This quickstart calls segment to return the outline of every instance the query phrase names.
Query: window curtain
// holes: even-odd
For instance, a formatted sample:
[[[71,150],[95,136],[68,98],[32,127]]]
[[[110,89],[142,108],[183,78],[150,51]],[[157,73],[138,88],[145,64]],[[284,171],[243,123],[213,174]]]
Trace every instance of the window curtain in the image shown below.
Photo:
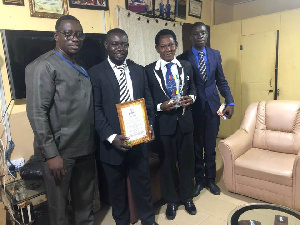
[[[176,51],[176,55],[180,55],[183,51],[182,40],[182,27],[181,23],[177,22],[168,21],[156,18],[151,18],[140,15],[125,9],[118,6],[116,9],[117,13],[118,23],[119,28],[124,30],[128,34],[129,42],[129,50],[127,58],[132,60],[138,64],[145,66],[159,59],[159,55],[155,48],[155,37],[158,32],[162,29],[168,29],[173,30],[177,37],[178,47]]]

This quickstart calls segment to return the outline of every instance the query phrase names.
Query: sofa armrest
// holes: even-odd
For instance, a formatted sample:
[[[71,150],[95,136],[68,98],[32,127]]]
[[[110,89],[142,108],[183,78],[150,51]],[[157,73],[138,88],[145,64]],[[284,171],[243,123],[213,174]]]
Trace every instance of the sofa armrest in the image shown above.
[[[243,129],[239,129],[232,135],[225,139],[220,141],[218,145],[218,147],[222,156],[224,165],[223,176],[224,181],[226,188],[230,191],[235,192],[235,181],[234,164],[235,160],[243,154],[252,147],[252,140],[253,136],[252,134],[250,135],[247,131]]]
[[[293,170],[293,203],[293,208],[299,211],[300,211],[300,150],[295,160]]]

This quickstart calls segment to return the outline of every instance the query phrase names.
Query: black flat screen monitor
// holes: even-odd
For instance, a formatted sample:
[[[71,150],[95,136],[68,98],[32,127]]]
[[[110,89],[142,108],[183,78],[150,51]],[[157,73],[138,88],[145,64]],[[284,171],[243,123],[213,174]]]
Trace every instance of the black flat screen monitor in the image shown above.
[[[54,32],[46,31],[5,30],[4,30],[1,31],[6,64],[9,78],[12,99],[19,99],[26,98],[25,73],[25,67],[41,55],[55,48]],[[79,64],[80,64],[87,70],[91,67],[105,60],[107,56],[105,51],[104,44],[105,34],[86,33],[86,37],[84,41],[83,46],[77,56]]]

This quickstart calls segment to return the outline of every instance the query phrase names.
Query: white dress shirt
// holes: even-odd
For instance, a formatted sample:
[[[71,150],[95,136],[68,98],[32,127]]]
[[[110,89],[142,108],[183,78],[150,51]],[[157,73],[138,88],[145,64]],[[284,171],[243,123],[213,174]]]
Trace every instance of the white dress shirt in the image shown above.
[[[125,66],[125,72],[127,84],[127,87],[129,91],[130,96],[130,100],[134,100],[133,91],[131,76],[130,72],[125,60],[123,64],[121,64]],[[118,68],[117,70],[117,65],[112,62],[108,56],[108,61],[113,70],[117,80],[118,80],[119,83],[121,72]],[[117,135],[118,134],[113,134],[107,138],[107,142],[108,140],[111,144],[113,140],[114,140]]]
[[[171,67],[171,71],[175,80],[177,90],[181,89],[183,87],[179,87],[180,81],[180,75],[178,71],[178,67],[182,67],[181,63],[175,58],[171,61],[173,64]],[[157,70],[161,69],[163,76],[165,85],[166,87],[166,77],[167,67],[166,65],[171,62],[168,62],[160,58],[157,62],[156,67],[155,69]],[[159,103],[157,106],[157,111],[162,111],[160,107],[162,103]],[[196,97],[197,96],[192,95],[188,95],[192,98],[193,102],[195,101]],[[183,84],[183,81],[180,83]],[[183,74],[183,71],[182,72]]]

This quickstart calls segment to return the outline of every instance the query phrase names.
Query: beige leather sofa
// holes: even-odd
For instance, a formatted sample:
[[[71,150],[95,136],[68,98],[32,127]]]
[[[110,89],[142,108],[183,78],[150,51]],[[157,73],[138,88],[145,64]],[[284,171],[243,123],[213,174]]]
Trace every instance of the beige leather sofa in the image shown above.
[[[229,137],[219,142],[218,147],[221,153],[224,164],[223,178],[225,183],[226,188],[230,191],[268,202],[289,207],[300,211],[300,101],[291,101],[275,100],[273,101],[265,101],[251,104],[247,109],[239,130]]]

